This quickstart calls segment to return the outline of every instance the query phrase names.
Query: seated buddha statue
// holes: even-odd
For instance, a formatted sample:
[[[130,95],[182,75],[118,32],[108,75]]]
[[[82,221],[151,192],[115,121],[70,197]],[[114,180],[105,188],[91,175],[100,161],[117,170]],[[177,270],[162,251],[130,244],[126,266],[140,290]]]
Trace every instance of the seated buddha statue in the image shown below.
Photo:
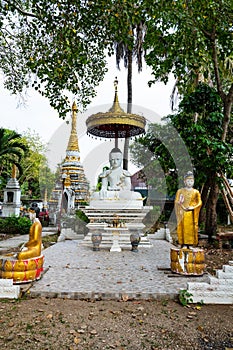
[[[122,168],[123,155],[119,148],[113,148],[109,155],[110,169],[106,170],[100,174],[102,185],[100,192],[94,192],[91,198],[91,202],[94,198],[94,200],[125,200],[129,201],[136,200],[142,200],[141,194],[137,192],[131,191],[131,177],[130,173]]]
[[[23,260],[41,256],[42,236],[42,226],[39,220],[40,219],[35,218],[34,222],[30,228],[29,235],[29,241],[24,245],[22,249],[16,256],[18,260]]]

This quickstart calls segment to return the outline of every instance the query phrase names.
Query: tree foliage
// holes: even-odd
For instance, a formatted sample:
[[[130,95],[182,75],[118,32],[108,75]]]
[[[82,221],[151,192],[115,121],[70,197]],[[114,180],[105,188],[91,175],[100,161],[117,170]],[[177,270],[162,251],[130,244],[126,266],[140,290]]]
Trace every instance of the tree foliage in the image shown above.
[[[150,179],[153,177],[153,168],[159,162],[164,171],[168,185],[171,194],[174,194],[178,187],[179,174],[184,175],[190,165],[183,149],[173,143],[174,135],[172,132],[172,127],[176,130],[185,143],[195,175],[195,185],[202,193],[203,208],[206,212],[205,223],[205,231],[211,238],[217,227],[217,221],[216,206],[218,198],[218,187],[222,185],[217,174],[232,174],[233,170],[233,145],[231,141],[233,135],[229,133],[226,141],[222,140],[222,123],[224,119],[222,101],[215,89],[201,82],[192,93],[185,95],[180,104],[178,112],[166,117],[167,125],[151,125],[151,126],[145,137],[139,139],[133,149],[133,154],[137,161],[137,165],[147,167],[148,162],[145,163],[147,153],[142,149],[147,149],[151,151],[153,155],[151,165],[152,171]],[[164,134],[166,129],[171,130],[170,133],[166,132],[168,136],[169,142],[157,132],[162,129]],[[160,179],[156,179],[156,172],[154,169],[154,178],[153,185],[158,185]],[[157,163],[153,161],[155,159]]]
[[[11,176],[12,167],[14,163],[22,174],[23,169],[21,165],[21,161],[25,155],[29,150],[27,146],[23,141],[20,134],[14,131],[2,128],[0,128],[0,167],[1,187],[6,185],[7,178]]]
[[[6,185],[8,180],[11,176],[13,163],[15,164],[19,170],[17,177],[22,191],[22,195],[38,199],[43,197],[46,187],[48,194],[51,192],[54,185],[54,175],[49,168],[47,164],[47,160],[45,156],[46,147],[41,140],[38,134],[32,132],[30,129],[21,134],[11,130],[0,128],[0,177],[1,181],[0,185],[1,191]]]
[[[129,50],[135,54],[140,69],[143,48],[147,51],[146,61],[152,68],[155,79],[167,82],[170,72],[176,76],[180,94],[187,93],[200,78],[210,82],[215,86],[224,104],[223,134],[222,139],[226,138],[233,98],[232,73],[233,66],[232,45],[232,2],[228,0],[197,0],[156,1],[152,4],[149,0],[142,1],[136,0],[91,1],[73,0],[62,1],[56,0],[0,0],[0,43],[1,47],[0,66],[5,76],[5,86],[13,92],[22,92],[24,87],[32,86],[49,100],[51,105],[58,110],[62,118],[70,109],[70,94],[76,97],[80,106],[87,106],[95,92],[95,88],[103,78],[106,70],[105,54],[107,49],[108,54],[114,54],[114,43],[117,43],[117,61],[123,57],[127,64]]]
[[[22,160],[21,164],[23,171],[21,175],[18,179],[21,186],[22,194],[23,195],[29,198],[44,199],[45,188],[49,195],[53,188],[55,179],[55,176],[48,166],[47,161],[45,154],[47,146],[43,143],[38,134],[37,134],[29,129],[23,133],[22,137],[29,150],[26,156]]]
[[[87,106],[91,99],[95,94],[95,88],[103,78],[106,71],[105,54],[114,54],[114,44],[116,49],[117,64],[122,57],[127,65],[129,51],[135,56],[140,71],[142,66],[143,39],[144,35],[146,13],[141,1],[124,1],[120,0],[106,1],[101,0],[93,1],[71,0],[64,1],[52,0],[1,0],[0,5],[0,44],[1,48],[0,61],[0,66],[5,76],[5,86],[14,93],[22,92],[25,87],[33,86],[38,92],[49,99],[51,106],[58,110],[60,116],[64,118],[66,114],[70,109],[70,104],[69,100],[71,95],[75,96],[80,108]]]
[[[233,147],[232,143],[222,139],[222,129],[224,121],[224,110],[221,99],[216,90],[204,84],[199,83],[195,91],[184,98],[180,104],[178,114],[169,116],[172,123],[177,129],[187,146],[195,168],[197,176],[197,182],[202,190],[202,199],[203,201],[202,214],[206,208],[205,227],[205,231],[211,239],[217,228],[217,215],[216,208],[219,195],[219,189],[222,185],[219,176],[221,174],[232,174],[233,168]]]
[[[70,109],[70,97],[75,96],[80,107],[87,105],[95,94],[95,88],[103,78],[106,71],[105,64],[104,42],[105,28],[99,22],[101,6],[81,1],[61,1],[47,0],[9,1],[1,1],[0,9],[1,19],[1,28],[0,43],[1,47],[0,66],[5,76],[5,86],[14,93],[22,92],[24,87],[32,86],[40,93],[49,99],[51,106],[58,110],[60,116],[64,118]],[[101,31],[98,30],[101,25]]]
[[[146,133],[145,136],[139,137],[135,143],[131,147],[132,162],[140,168],[143,168],[143,172],[148,185],[165,195],[174,196],[178,186],[182,184],[183,175],[193,167],[192,163],[186,146],[176,129],[170,122],[166,124],[150,124]]]
[[[222,172],[228,174],[232,172],[233,166],[233,145],[221,139],[222,131],[222,124],[224,117],[223,113],[222,102],[216,90],[203,83],[199,83],[195,91],[190,94],[185,96],[179,106],[179,113],[168,116],[172,123],[179,133],[187,145],[195,170],[198,175],[198,181],[200,185],[203,185],[209,177]],[[194,121],[194,117],[195,113],[199,113],[196,121]]]
[[[232,38],[233,8],[232,1],[228,0],[197,0],[156,1],[152,4],[146,0],[142,4],[147,14],[146,20],[147,30],[144,46],[147,52],[146,57],[147,64],[151,66],[154,77],[150,84],[158,80],[167,83],[170,73],[175,76],[179,93],[182,96],[188,95],[189,108],[183,105],[173,120],[185,141],[190,146],[189,150],[196,167],[202,171],[202,177],[208,177],[208,181],[203,183],[203,197],[206,201],[206,229],[209,236],[213,235],[216,230],[216,208],[219,192],[217,171],[220,169],[224,170],[232,154],[228,144],[229,139],[232,139],[231,133],[232,127],[231,115],[233,99],[233,77],[232,73],[233,61],[233,42]],[[198,93],[194,96],[189,96],[195,89],[200,81],[204,82],[215,89],[215,98],[213,93],[204,92],[205,101],[202,101],[203,97]],[[213,102],[209,98],[214,100],[219,107],[211,111],[207,110]],[[179,129],[179,124],[184,126],[187,117],[188,119],[185,129]],[[213,126],[212,135],[208,134],[212,124]],[[178,117],[183,114],[184,121]],[[191,102],[192,97],[195,101],[196,105]],[[186,107],[185,113],[182,107]],[[200,157],[196,151],[200,151]],[[212,168],[209,162],[213,162]],[[208,171],[212,170],[211,175]]]
[[[147,62],[152,68],[155,80],[160,80],[166,83],[171,72],[177,80],[177,85],[181,94],[192,92],[196,85],[199,80],[204,81],[215,87],[222,101],[224,118],[222,120],[222,139],[225,140],[227,135],[229,125],[233,99],[233,77],[232,73],[233,63],[233,29],[232,25],[233,21],[233,8],[232,1],[228,0],[177,0],[173,1],[157,1],[151,7],[147,1],[143,2],[149,13],[147,24],[147,34],[145,38],[145,46],[148,51],[146,58]]]

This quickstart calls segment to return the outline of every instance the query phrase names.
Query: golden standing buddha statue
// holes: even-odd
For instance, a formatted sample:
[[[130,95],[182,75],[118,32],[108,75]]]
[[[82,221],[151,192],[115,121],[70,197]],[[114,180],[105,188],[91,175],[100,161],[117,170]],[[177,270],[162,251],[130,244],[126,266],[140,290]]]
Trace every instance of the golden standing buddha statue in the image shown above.
[[[196,246],[198,243],[198,221],[200,209],[202,205],[201,197],[199,191],[193,188],[194,182],[194,177],[192,172],[188,172],[184,177],[185,187],[178,190],[176,194],[175,203],[175,208],[177,220],[177,229],[178,243],[182,246]]]
[[[193,188],[194,182],[194,177],[191,171],[184,176],[184,181],[185,187],[178,190],[176,194],[175,203],[175,208],[177,220],[177,230],[178,242],[181,247],[177,248],[172,247],[170,255],[171,257],[171,271],[183,275],[189,275],[202,276],[205,268],[205,253],[203,249],[194,246],[198,246],[198,222],[199,214],[202,203],[199,191]]]

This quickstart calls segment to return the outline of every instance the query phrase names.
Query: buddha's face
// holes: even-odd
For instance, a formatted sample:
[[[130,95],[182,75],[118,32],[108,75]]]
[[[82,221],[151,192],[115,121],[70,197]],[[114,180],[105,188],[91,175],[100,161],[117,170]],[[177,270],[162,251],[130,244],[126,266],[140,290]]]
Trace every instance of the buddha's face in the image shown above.
[[[122,153],[118,152],[114,153],[110,153],[110,159],[109,157],[111,167],[113,168],[117,168],[121,166],[122,160]]]
[[[193,177],[189,177],[185,179],[185,184],[187,188],[192,188],[194,184],[194,178]]]

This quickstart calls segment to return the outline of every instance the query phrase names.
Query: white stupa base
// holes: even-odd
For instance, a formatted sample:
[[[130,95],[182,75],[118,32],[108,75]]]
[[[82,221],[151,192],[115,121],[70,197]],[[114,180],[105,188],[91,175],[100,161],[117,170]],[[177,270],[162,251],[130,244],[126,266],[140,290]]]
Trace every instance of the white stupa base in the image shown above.
[[[143,200],[141,199],[136,200],[132,200],[116,199],[118,200],[110,199],[103,199],[105,200],[98,199],[94,199],[90,201],[90,207],[98,209],[110,209],[108,208],[115,209],[139,209],[143,207]]]
[[[105,191],[104,193],[98,192],[94,192],[91,197],[90,203],[90,207],[101,209],[135,209],[142,208],[143,206],[143,199],[140,193],[129,190],[112,190],[110,191]]]

